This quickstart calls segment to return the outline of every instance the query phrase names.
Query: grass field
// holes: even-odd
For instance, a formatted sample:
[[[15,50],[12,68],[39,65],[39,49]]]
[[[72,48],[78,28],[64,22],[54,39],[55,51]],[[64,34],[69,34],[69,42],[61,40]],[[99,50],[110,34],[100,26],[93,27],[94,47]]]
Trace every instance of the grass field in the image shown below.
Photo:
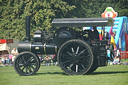
[[[90,75],[67,75],[59,68],[61,67],[55,66],[41,66],[39,70],[35,75],[31,76],[20,76],[15,72],[13,67],[11,66],[4,67],[0,67],[0,85],[128,85],[128,65],[109,65],[105,67],[100,67],[94,72]]]

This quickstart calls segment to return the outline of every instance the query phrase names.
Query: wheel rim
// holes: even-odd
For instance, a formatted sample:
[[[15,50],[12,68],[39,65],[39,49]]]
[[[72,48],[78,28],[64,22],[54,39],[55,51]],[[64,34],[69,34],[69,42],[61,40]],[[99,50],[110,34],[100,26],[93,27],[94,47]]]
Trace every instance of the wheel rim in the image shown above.
[[[21,53],[20,56],[19,54],[15,60],[15,70],[21,75],[31,75],[34,74],[38,69],[39,65],[38,61],[39,62],[36,56],[31,53]]]
[[[89,70],[92,65],[93,59],[93,55],[91,50],[88,44],[84,42],[81,40],[71,40],[67,42],[63,44],[63,45],[60,49],[58,57],[59,58],[58,60],[60,61],[58,61],[62,69],[62,71],[63,69],[65,73],[68,74],[73,75],[71,74],[75,75],[74,74],[78,75],[80,74],[84,74]]]

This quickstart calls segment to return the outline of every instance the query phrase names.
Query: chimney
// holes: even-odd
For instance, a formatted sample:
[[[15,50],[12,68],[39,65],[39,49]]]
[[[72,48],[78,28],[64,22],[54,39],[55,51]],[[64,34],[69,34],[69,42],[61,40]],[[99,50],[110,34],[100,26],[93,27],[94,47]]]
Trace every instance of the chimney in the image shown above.
[[[26,16],[26,36],[25,41],[27,41],[27,42],[31,40],[30,37],[30,16]]]

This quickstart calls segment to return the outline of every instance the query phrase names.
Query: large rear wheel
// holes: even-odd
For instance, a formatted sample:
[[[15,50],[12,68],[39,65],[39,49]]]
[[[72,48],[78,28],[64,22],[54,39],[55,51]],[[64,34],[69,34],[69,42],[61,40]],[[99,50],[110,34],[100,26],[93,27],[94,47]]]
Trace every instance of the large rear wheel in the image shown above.
[[[72,39],[74,40],[70,40],[64,43],[60,48],[58,52],[57,58],[59,65],[64,72],[69,75],[78,75],[85,74],[89,71],[93,64],[93,53],[91,47],[84,41],[77,39]]]

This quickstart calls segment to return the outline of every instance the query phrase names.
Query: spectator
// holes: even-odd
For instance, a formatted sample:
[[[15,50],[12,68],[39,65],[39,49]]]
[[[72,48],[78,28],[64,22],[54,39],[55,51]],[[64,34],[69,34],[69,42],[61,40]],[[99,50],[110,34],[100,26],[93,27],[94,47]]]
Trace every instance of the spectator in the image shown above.
[[[13,48],[12,53],[11,51],[12,57],[12,61],[14,64],[14,61],[17,55],[18,55],[18,50],[17,52],[16,48]]]
[[[115,65],[120,64],[120,58],[117,56],[116,55],[113,61],[114,66]]]
[[[9,57],[5,57],[5,65],[8,65],[9,63]]]
[[[116,47],[115,41],[114,38],[116,34],[117,33],[115,33],[112,31],[113,27],[111,27],[109,31],[110,36],[111,34],[110,47],[110,57],[111,59],[109,60],[113,61],[114,57],[114,47]]]
[[[44,57],[45,62],[45,66],[50,66],[51,62],[51,57],[48,55],[46,55],[45,59]]]
[[[0,66],[2,66],[1,56],[0,59]]]
[[[11,66],[12,62],[12,55],[10,53],[9,58],[9,63]]]
[[[2,56],[1,61],[2,61],[2,65],[5,66],[5,58],[6,57]]]
[[[111,61],[113,61],[114,55],[114,47],[116,47],[115,41],[114,38],[115,34],[113,34],[112,36],[111,34],[111,38],[110,47],[110,55]]]
[[[56,65],[55,56],[54,54],[52,60],[53,61],[53,65]]]
[[[40,59],[40,63],[43,63],[43,56],[42,55],[38,55],[39,59]]]
[[[119,49],[117,49],[117,51],[116,56],[121,57],[120,54]]]

